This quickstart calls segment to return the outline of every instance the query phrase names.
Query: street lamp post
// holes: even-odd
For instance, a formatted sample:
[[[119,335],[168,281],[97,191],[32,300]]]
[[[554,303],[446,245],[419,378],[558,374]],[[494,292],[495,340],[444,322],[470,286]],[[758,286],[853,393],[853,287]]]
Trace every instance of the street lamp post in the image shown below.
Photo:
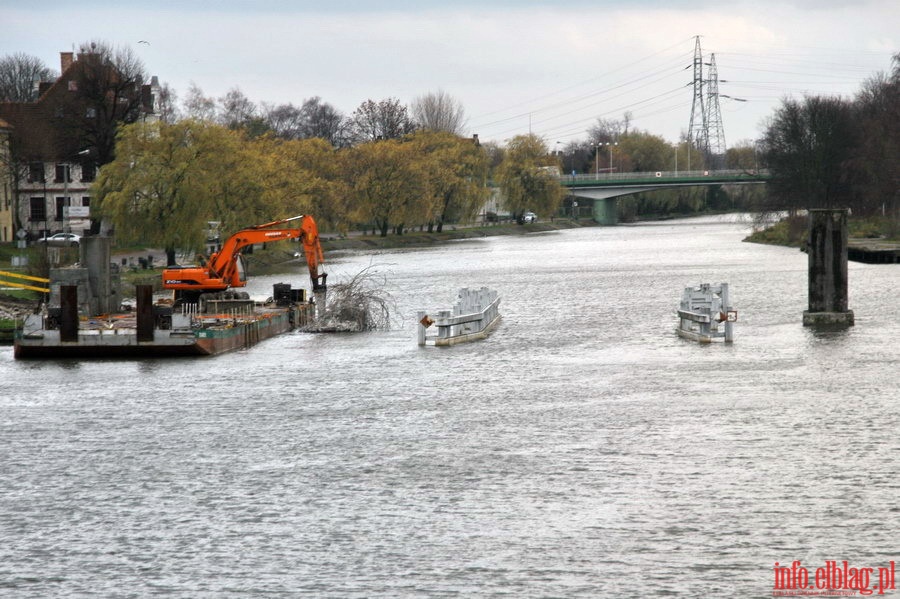
[[[602,143],[598,142],[594,145],[596,146],[595,157],[595,176],[599,177],[599,153],[601,144]]]
[[[606,142],[606,144],[609,148],[609,172],[611,176],[613,170],[612,155],[612,150],[613,146],[617,146],[619,144],[616,142]]]
[[[63,166],[64,197],[63,202],[63,229],[65,233],[69,233],[69,215],[68,215],[70,203],[68,186],[70,170],[70,163],[66,162]]]

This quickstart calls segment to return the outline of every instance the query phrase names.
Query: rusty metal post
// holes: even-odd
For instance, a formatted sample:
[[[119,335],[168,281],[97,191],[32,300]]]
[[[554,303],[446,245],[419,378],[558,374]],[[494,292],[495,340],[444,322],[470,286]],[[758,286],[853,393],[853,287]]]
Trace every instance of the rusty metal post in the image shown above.
[[[854,322],[854,314],[848,307],[848,256],[847,241],[848,237],[847,220],[847,209],[814,209],[809,211],[808,268],[808,310],[803,312],[803,326],[827,325],[838,326],[852,326]]]
[[[78,316],[78,296],[77,292],[78,288],[76,285],[60,285],[60,292],[60,341],[65,342],[77,342],[79,325]]]
[[[150,342],[154,340],[154,316],[152,298],[153,285],[136,285],[137,307],[137,342]]]

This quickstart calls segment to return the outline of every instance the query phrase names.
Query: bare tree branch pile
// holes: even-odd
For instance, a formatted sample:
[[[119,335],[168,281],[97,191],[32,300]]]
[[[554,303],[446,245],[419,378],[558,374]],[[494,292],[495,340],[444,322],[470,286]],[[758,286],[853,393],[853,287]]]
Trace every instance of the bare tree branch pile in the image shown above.
[[[389,329],[391,322],[391,314],[396,311],[394,300],[386,290],[386,276],[378,275],[370,265],[352,277],[348,282],[329,285],[325,307],[319,314],[315,322],[307,326],[305,330],[312,332],[356,332]]]

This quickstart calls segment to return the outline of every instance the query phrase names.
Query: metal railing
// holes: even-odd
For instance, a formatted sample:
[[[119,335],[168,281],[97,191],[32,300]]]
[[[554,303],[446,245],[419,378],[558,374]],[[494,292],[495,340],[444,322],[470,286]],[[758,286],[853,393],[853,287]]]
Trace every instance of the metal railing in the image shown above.
[[[661,171],[643,172],[599,173],[587,173],[571,175],[562,175],[558,178],[563,185],[580,185],[594,183],[603,184],[620,183],[650,183],[675,180],[694,181],[702,182],[711,180],[746,181],[763,181],[769,178],[769,169],[755,169],[751,170],[739,169],[726,169],[722,170]]]
[[[452,310],[438,310],[433,319],[426,311],[417,312],[418,345],[422,346],[426,345],[445,346],[484,338],[499,320],[499,308],[500,298],[497,292],[486,288],[475,290],[464,288],[459,291],[457,303]],[[429,336],[426,329],[435,326],[438,335]]]

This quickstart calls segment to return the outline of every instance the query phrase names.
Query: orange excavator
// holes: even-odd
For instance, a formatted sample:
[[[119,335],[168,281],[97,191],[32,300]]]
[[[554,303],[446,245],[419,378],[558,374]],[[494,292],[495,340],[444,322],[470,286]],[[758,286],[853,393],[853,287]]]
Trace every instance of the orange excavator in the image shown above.
[[[212,293],[246,285],[246,275],[240,250],[249,245],[291,239],[299,239],[303,245],[314,293],[326,291],[327,274],[319,271],[324,261],[316,223],[310,215],[301,215],[258,225],[239,231],[227,239],[219,251],[211,254],[205,266],[168,267],[163,272],[163,288],[175,290],[175,304],[196,302],[202,293]],[[272,228],[300,219],[300,226],[296,228]]]

